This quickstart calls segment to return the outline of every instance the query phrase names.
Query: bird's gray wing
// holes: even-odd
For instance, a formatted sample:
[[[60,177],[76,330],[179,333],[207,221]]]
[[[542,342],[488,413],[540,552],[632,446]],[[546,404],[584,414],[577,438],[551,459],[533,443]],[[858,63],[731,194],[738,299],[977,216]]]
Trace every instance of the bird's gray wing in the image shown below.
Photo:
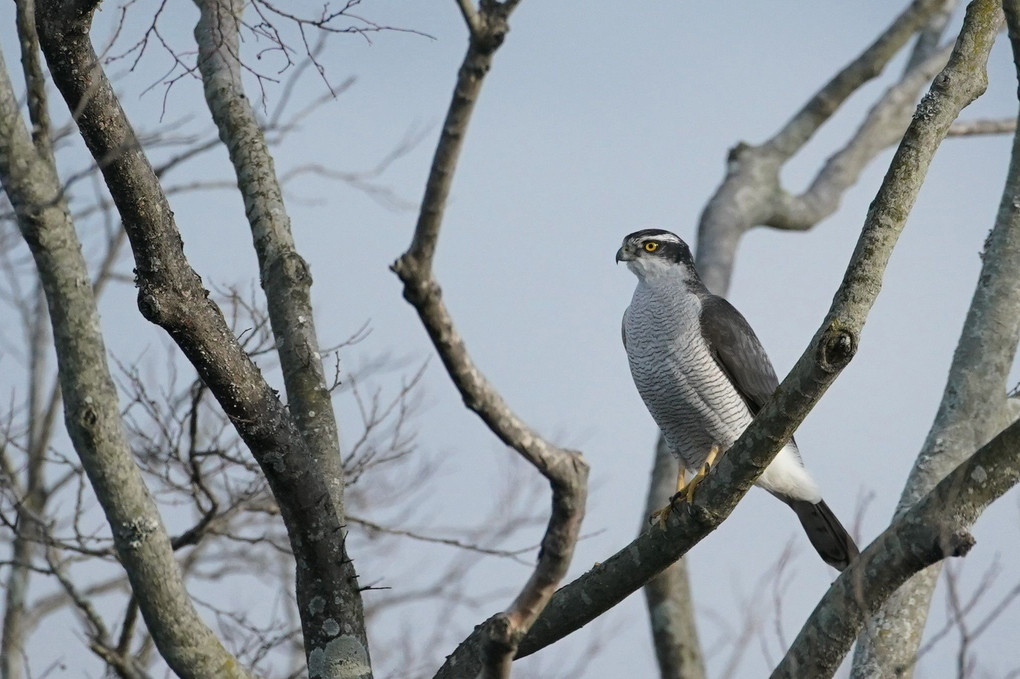
[[[626,352],[627,347],[626,326],[626,312],[622,318],[621,325],[621,334],[624,347]]]
[[[747,405],[752,415],[756,414],[771,396],[779,383],[774,369],[761,343],[744,317],[724,298],[707,294],[702,300],[702,309],[700,317],[701,330],[709,345],[714,359],[733,384]]]

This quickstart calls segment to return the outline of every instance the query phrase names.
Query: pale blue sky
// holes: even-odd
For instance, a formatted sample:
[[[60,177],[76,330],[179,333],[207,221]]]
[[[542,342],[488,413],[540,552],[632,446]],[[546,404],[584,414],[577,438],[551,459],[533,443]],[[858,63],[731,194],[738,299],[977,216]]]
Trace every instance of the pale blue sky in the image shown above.
[[[775,131],[823,83],[873,39],[906,2],[587,2],[523,0],[480,96],[447,211],[435,266],[448,305],[477,364],[520,415],[553,440],[582,449],[592,467],[592,491],[574,576],[627,543],[639,524],[656,431],[629,377],[618,326],[636,279],[612,259],[623,235],[643,227],[669,228],[693,242],[698,215],[721,178],[727,149],[739,141],[759,142]],[[874,495],[863,516],[862,547],[887,524],[908,470],[933,417],[980,264],[978,253],[995,214],[1008,157],[1008,137],[950,140],[941,149],[890,267],[884,290],[864,332],[859,354],[798,432],[800,447],[830,506],[849,525],[862,498]],[[359,10],[370,19],[426,32],[436,39],[397,33],[335,38],[323,61],[334,84],[354,75],[358,82],[313,118],[276,157],[279,171],[312,160],[346,172],[371,168],[409,132],[424,131],[423,141],[380,180],[409,202],[418,201],[467,37],[455,2],[368,2]],[[295,237],[312,270],[319,332],[324,345],[343,339],[368,319],[373,333],[343,358],[350,367],[386,351],[420,362],[433,352],[388,265],[408,246],[415,213],[387,210],[356,190],[309,179],[293,192],[318,204],[290,203]],[[790,641],[835,573],[816,558],[789,509],[755,489],[723,527],[694,549],[689,560],[710,676],[717,677],[728,661],[728,648],[714,652],[751,609],[762,619],[767,644],[750,643],[734,677],[761,677],[780,655],[774,618]],[[834,216],[806,235],[756,231],[743,241],[730,297],[753,325],[782,375],[793,365],[825,314],[889,158],[889,152],[874,163]],[[431,361],[424,383],[425,407],[417,421],[422,452],[444,459],[443,471],[429,482],[435,499],[412,516],[382,517],[415,528],[469,523],[472,512],[485,513],[509,474],[521,484],[537,483],[462,405],[437,360]],[[257,276],[240,199],[217,192],[173,203],[189,256],[207,283],[229,285]],[[589,677],[652,676],[654,664],[641,598],[634,595],[594,626],[537,655],[543,677],[573,663],[595,633],[605,641]],[[995,560],[1014,564],[1020,557],[1020,497],[1014,489],[974,527],[978,545],[964,563],[967,587]],[[784,175],[793,190],[801,188],[854,127],[884,84],[873,83],[857,94]],[[102,313],[111,351],[130,358],[163,339],[136,314],[131,289],[112,292]],[[992,55],[989,93],[964,113],[964,118],[1014,116],[1016,83],[1004,35]],[[1020,664],[1011,631],[1020,627],[1019,606],[974,644],[981,676],[999,677]],[[153,126],[163,104],[161,88],[142,94],[168,60],[155,51],[122,83],[123,101],[134,118]],[[359,565],[362,578],[401,589],[408,562],[425,565],[448,558],[442,550],[411,543],[394,563]],[[463,638],[480,619],[435,620],[436,609],[418,606],[370,631],[379,646],[404,626],[448,625],[450,640]],[[780,613],[757,579],[791,540],[795,551]],[[176,86],[166,104],[166,120],[192,115],[206,121],[199,82],[187,79]],[[499,562],[463,583],[469,593],[524,581],[527,568]],[[165,29],[187,47],[195,8],[169,7]],[[224,151],[174,179],[230,175]],[[3,8],[0,37],[9,68],[16,63],[9,7]],[[953,642],[922,660],[918,677],[937,677]],[[985,599],[988,604],[1016,583],[1008,568]],[[339,402],[341,420],[351,432],[356,416],[350,403]],[[323,93],[322,82],[308,77],[301,91],[308,97]],[[944,621],[942,594],[936,594],[932,629]],[[115,5],[107,4],[99,20],[115,18]]]

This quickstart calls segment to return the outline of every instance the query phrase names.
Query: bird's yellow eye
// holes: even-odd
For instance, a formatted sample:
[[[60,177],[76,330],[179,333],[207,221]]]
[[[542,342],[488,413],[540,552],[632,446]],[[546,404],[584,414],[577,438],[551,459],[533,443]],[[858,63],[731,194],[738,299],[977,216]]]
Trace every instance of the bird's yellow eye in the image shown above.
[[[653,252],[657,250],[659,246],[658,242],[650,241],[645,243],[644,247],[645,251],[649,252]]]

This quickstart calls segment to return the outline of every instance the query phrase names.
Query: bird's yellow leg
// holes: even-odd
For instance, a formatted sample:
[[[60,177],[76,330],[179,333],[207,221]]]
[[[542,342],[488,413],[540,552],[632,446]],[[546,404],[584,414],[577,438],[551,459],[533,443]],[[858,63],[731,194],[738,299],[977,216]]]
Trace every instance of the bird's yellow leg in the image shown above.
[[[664,507],[651,513],[649,517],[649,523],[657,523],[660,528],[664,528],[667,518],[677,502],[685,497],[684,493],[686,484],[686,471],[683,465],[679,465],[676,483],[676,491],[671,497],[668,504]]]
[[[710,450],[702,467],[689,482],[684,490],[684,498],[689,504],[693,503],[695,489],[708,474],[719,453],[719,449],[717,445],[713,445]]]

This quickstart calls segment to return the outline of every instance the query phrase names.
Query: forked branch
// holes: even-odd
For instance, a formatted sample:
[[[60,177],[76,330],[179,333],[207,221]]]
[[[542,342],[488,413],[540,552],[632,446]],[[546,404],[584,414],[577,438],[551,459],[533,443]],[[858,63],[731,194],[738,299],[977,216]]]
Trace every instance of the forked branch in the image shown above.
[[[968,531],[984,509],[1020,481],[1020,422],[1016,422],[983,447],[946,477],[930,492],[872,542],[855,562],[843,572],[819,602],[783,659],[772,674],[772,679],[793,679],[797,677],[828,677],[833,675],[871,614],[910,577],[927,567],[948,557],[966,555],[975,542]]]
[[[484,641],[474,649],[473,665],[482,677],[509,677],[511,663],[519,643],[553,595],[554,590],[566,574],[578,538],[586,500],[588,467],[579,452],[558,448],[544,440],[511,410],[504,400],[474,364],[441,298],[441,291],[431,269],[444,209],[471,114],[494,54],[508,31],[507,19],[517,2],[500,3],[484,0],[478,9],[459,2],[471,35],[432,164],[415,232],[409,249],[392,267],[404,284],[404,297],[414,306],[449,375],[469,409],[477,413],[495,435],[538,469],[549,481],[552,491],[552,510],[534,572],[508,609],[477,628]],[[453,669],[456,676],[466,676]]]

